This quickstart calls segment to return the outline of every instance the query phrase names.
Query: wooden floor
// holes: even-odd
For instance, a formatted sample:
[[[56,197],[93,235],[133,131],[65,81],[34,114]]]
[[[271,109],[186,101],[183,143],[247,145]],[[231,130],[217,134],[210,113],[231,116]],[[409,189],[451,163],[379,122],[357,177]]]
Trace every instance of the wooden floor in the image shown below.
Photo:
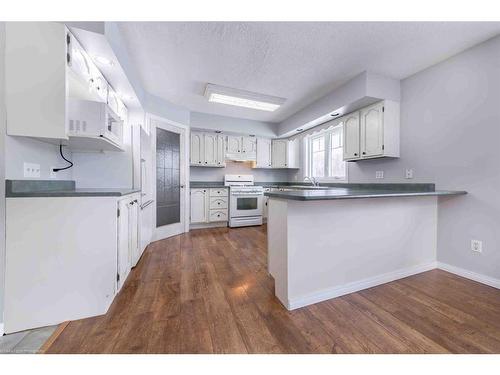
[[[106,315],[98,317],[71,322],[47,350],[48,353],[448,353],[500,353],[500,291],[438,270],[434,270],[384,285],[289,312],[274,298],[272,278],[266,272],[266,230],[265,226],[234,229],[223,228],[198,230],[150,245]]]

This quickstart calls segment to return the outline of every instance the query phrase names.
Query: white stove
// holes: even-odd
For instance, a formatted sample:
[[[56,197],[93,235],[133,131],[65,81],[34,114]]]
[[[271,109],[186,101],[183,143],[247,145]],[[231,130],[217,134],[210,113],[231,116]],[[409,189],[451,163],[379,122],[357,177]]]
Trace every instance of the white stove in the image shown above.
[[[224,180],[224,184],[230,188],[229,214],[229,227],[236,227],[258,225],[262,225],[263,203],[263,195],[264,191],[263,187],[254,185],[254,179],[252,175],[225,175]]]

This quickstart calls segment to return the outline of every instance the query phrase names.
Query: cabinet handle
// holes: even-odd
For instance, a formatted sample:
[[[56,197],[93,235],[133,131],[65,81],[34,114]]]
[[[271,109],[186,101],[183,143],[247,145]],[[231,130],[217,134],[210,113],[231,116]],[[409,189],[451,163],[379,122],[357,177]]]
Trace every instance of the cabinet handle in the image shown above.
[[[206,192],[206,190],[203,190],[203,192]]]
[[[356,153],[354,153],[354,156],[358,156],[358,154]]]
[[[198,162],[201,163],[201,161]]]
[[[366,152],[361,153],[364,155],[366,155]]]

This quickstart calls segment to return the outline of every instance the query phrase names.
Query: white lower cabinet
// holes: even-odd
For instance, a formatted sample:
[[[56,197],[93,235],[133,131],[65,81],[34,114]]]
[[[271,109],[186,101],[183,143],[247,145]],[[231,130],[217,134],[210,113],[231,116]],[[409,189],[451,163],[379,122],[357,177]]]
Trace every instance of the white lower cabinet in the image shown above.
[[[106,313],[115,296],[122,286],[136,257],[140,256],[139,243],[139,193],[118,197],[107,196],[95,197],[31,197],[6,199],[6,245],[4,313],[4,331],[8,333],[57,324],[65,321],[81,319]]]
[[[203,223],[208,221],[207,212],[207,205],[208,189],[203,188],[199,189],[190,189],[190,223]]]
[[[191,213],[190,218],[190,224],[200,224],[216,222],[223,222],[228,221],[228,188],[192,188],[190,192],[191,199],[190,204]]]
[[[139,216],[140,208],[138,195],[129,195],[118,201],[118,240],[117,283],[117,292],[121,289],[132,267],[136,265],[141,255],[139,239]]]

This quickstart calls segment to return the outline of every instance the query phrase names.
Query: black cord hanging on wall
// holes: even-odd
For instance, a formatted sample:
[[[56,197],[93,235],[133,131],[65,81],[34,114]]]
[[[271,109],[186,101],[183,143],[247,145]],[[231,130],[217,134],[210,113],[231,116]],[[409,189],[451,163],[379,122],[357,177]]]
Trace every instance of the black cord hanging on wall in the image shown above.
[[[64,155],[63,154],[62,149],[63,145],[61,143],[59,149],[61,157],[67,162],[71,164],[70,165],[63,168],[53,168],[53,172],[58,172],[64,170],[66,170],[72,167],[73,167],[73,162],[69,161],[71,160],[66,159]]]

